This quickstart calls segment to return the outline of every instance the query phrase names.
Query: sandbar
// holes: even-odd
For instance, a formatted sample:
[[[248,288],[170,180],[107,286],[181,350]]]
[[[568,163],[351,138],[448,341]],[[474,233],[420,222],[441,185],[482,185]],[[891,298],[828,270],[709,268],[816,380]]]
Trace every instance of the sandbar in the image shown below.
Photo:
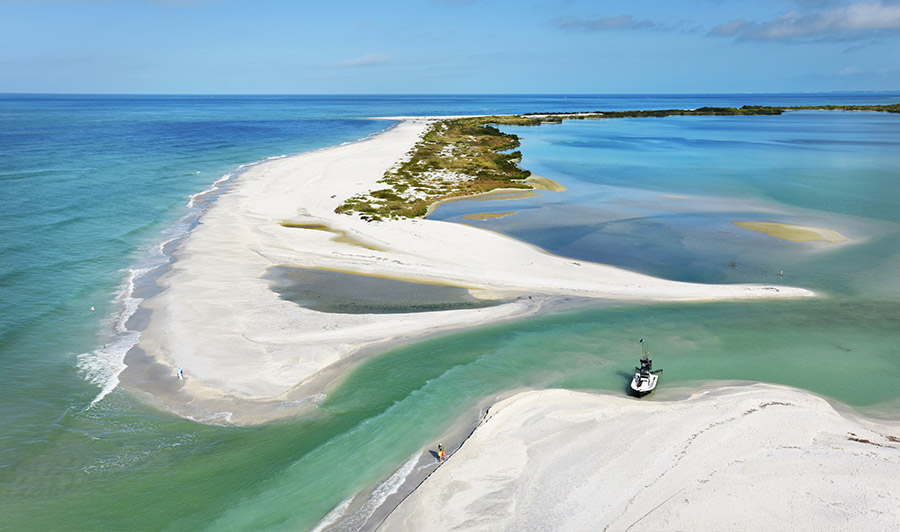
[[[467,219],[479,220],[498,219],[515,214],[518,211],[509,211],[505,212],[490,212],[478,213],[463,215],[462,218]]]
[[[547,190],[555,192],[561,192],[567,190],[567,187],[551,179],[533,174],[524,181],[528,183],[537,190]]]
[[[159,374],[182,366],[185,378],[175,395],[137,386],[152,401],[185,417],[246,425],[295,415],[360,354],[441,332],[527,316],[538,312],[543,301],[556,296],[636,301],[685,301],[815,296],[812,291],[780,285],[708,285],[668,281],[608,266],[551,255],[533,246],[490,231],[466,225],[425,219],[371,221],[334,212],[347,198],[376,189],[384,173],[408,153],[435,118],[411,118],[362,141],[261,163],[247,170],[201,215],[198,226],[177,246],[170,269],[157,280],[160,292],[141,303],[150,316],[134,352],[150,358]],[[316,312],[279,297],[266,278],[268,269],[279,266],[320,269],[468,288],[474,297],[506,299],[508,303],[482,308],[395,314],[344,314]],[[129,373],[151,365],[142,362],[124,370],[122,382],[147,382],[146,378],[127,378]]]
[[[561,390],[544,390],[521,393],[492,406],[476,431],[387,517],[378,530],[392,531],[647,530],[778,530],[819,531],[900,529],[900,495],[895,486],[900,473],[900,422],[872,422],[806,391],[773,385],[731,385],[700,392],[685,400],[661,401]]]
[[[795,242],[824,242],[824,245],[836,244],[849,241],[846,237],[830,229],[815,227],[772,222],[746,221],[732,223],[735,225],[748,230],[762,233],[773,237]]]

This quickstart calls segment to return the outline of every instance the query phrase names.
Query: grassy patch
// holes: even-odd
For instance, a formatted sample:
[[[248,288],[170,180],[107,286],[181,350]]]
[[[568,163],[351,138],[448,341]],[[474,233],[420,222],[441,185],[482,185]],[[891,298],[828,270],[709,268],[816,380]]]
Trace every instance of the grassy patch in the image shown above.
[[[337,209],[337,213],[357,213],[370,220],[424,216],[430,204],[455,197],[478,194],[501,188],[532,189],[524,180],[530,176],[529,171],[519,168],[516,164],[521,158],[521,153],[515,150],[520,144],[517,136],[501,132],[495,125],[535,125],[541,123],[541,119],[516,116],[497,116],[451,119],[438,122],[431,126],[404,160],[386,173],[379,182],[388,187],[365,194],[352,197]]]

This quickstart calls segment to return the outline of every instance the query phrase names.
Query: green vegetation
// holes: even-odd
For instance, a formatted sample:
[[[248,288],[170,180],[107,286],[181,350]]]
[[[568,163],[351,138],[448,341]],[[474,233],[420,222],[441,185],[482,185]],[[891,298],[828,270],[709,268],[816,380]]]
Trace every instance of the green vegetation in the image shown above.
[[[882,105],[844,105],[838,106],[834,105],[818,106],[801,106],[785,108],[787,110],[816,110],[839,111],[870,111],[879,112],[900,113],[900,103],[896,104]]]
[[[696,109],[673,109],[651,110],[639,110],[581,113],[539,113],[529,114],[524,116],[541,116],[546,121],[558,121],[564,119],[595,119],[641,117],[697,116],[721,116],[744,115],[781,115],[785,108],[765,106],[744,106],[739,108],[727,107],[703,107]]]
[[[424,216],[432,203],[450,198],[478,194],[501,188],[531,189],[530,185],[523,182],[531,173],[515,165],[521,158],[521,153],[513,150],[519,146],[518,136],[501,132],[495,125],[532,125],[541,123],[539,119],[514,116],[496,116],[453,119],[437,122],[425,133],[422,139],[399,165],[389,170],[379,182],[388,187],[350,198],[335,211],[339,213],[360,213],[363,218],[370,220]]]
[[[747,105],[739,108],[727,107],[703,107],[695,109],[643,110],[577,113],[533,113],[520,115],[473,117],[443,120],[432,125],[403,161],[387,172],[379,182],[387,187],[347,199],[335,212],[349,214],[358,213],[364,219],[372,221],[395,218],[424,217],[430,205],[448,199],[485,193],[497,189],[533,189],[525,180],[531,173],[516,166],[522,154],[513,150],[520,145],[516,135],[501,132],[496,125],[534,126],[578,119],[606,119],[632,117],[778,115],[788,111],[806,110],[900,112],[900,104],[886,105],[843,105],[780,107]]]
[[[763,115],[780,115],[785,112],[803,110],[856,111],[866,111],[900,113],[900,104],[891,104],[889,105],[844,105],[806,106],[792,106],[782,107],[746,105],[740,108],[726,107],[703,107],[695,109],[638,110],[603,112],[604,111],[572,113],[568,112],[560,113],[530,113],[522,116],[529,117],[540,117],[545,122],[551,121],[556,122],[565,119],[593,119],[639,117],[699,116]]]

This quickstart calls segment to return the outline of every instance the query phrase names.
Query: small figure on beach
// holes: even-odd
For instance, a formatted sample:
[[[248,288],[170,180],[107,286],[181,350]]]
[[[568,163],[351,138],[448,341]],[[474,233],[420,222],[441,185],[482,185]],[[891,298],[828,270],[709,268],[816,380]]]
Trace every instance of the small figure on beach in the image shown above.
[[[442,443],[438,445],[438,454],[439,462],[443,462],[445,458],[445,448]]]
[[[177,376],[179,379],[183,379],[183,371],[180,365],[177,368]]]

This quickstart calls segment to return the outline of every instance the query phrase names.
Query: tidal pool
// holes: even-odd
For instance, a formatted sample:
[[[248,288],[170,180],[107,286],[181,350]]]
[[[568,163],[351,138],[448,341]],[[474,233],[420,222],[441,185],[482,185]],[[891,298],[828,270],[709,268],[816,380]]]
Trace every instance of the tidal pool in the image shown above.
[[[427,312],[431,311],[482,308],[500,304],[504,300],[490,299],[479,299],[473,296],[467,288],[455,286],[422,283],[381,277],[360,275],[333,271],[285,266],[277,266],[269,269],[265,277],[271,281],[271,287],[283,299],[294,302],[306,308],[322,312],[351,314]]]

